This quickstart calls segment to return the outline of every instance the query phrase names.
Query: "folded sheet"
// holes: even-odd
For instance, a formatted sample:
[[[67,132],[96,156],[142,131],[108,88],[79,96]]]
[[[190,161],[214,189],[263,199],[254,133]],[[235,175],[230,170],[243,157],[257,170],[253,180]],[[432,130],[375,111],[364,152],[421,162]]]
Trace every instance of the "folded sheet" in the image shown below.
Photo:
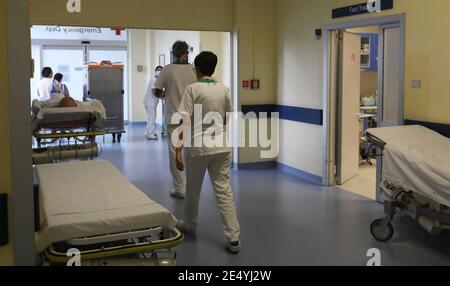
[[[168,229],[173,229],[176,224],[176,219],[167,209],[156,203],[136,187],[109,162],[100,160],[60,164],[53,164],[36,166],[36,175],[39,185],[42,230],[36,236],[36,246],[39,252],[44,250],[53,243],[66,241],[71,239],[111,234],[162,226]]]
[[[418,192],[431,199],[443,205],[450,206],[450,139],[447,138],[433,131],[421,126],[400,126],[396,127],[390,127],[373,129],[369,129],[367,132],[386,143],[383,159],[383,180],[388,180],[402,187],[406,190],[411,191]]]

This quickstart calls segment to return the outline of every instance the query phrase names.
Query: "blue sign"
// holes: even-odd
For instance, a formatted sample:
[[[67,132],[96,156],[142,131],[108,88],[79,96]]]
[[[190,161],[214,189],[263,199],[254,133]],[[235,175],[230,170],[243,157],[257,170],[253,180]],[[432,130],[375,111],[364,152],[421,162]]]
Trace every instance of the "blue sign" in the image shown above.
[[[359,4],[345,7],[341,8],[333,9],[332,14],[332,19],[338,18],[358,15],[384,11],[385,10],[389,10],[394,8],[394,0],[373,0],[363,3]]]

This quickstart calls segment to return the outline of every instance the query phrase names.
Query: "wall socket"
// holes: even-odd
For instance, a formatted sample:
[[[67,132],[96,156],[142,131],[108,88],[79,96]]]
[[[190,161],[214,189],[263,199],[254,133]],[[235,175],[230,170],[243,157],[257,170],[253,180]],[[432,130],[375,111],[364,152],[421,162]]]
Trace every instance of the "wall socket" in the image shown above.
[[[422,81],[420,80],[412,80],[411,85],[412,88],[415,89],[421,89],[422,87]]]

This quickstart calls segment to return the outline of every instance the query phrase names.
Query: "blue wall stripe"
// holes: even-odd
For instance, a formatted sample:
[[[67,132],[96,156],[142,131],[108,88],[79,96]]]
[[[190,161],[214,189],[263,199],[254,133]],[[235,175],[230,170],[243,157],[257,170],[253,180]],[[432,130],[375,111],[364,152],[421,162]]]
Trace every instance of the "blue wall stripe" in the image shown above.
[[[313,183],[319,185],[323,185],[322,178],[322,177],[315,175],[309,173],[292,167],[286,165],[281,163],[277,163],[277,169],[283,172],[294,176],[299,178]]]
[[[238,166],[238,170],[254,170],[271,169],[275,169],[277,166],[277,162],[273,161],[267,161],[265,162],[247,163],[240,163]]]
[[[291,167],[281,163],[273,161],[266,162],[246,163],[238,164],[238,170],[258,170],[271,169],[275,169],[279,171],[296,177],[301,179],[318,185],[322,185],[322,177]]]
[[[430,129],[441,134],[442,135],[447,137],[450,138],[450,124],[435,123],[429,122],[418,121],[412,120],[407,120],[409,119],[405,120],[405,125],[420,125]]]
[[[314,109],[298,107],[287,106],[281,105],[242,105],[242,113],[246,114],[250,112],[255,112],[258,116],[258,114],[263,112],[267,112],[270,118],[270,113],[275,112],[279,112],[280,119],[293,121],[311,124],[323,126],[323,110]]]

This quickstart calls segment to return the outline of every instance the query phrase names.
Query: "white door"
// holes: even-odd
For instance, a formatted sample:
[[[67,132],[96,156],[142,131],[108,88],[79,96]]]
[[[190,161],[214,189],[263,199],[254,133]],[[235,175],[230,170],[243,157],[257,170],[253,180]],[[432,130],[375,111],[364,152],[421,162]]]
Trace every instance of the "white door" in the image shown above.
[[[403,89],[404,79],[403,70],[402,43],[400,26],[382,26],[380,30],[380,37],[381,41],[380,48],[380,53],[381,59],[379,62],[379,90],[380,90],[378,102],[378,121],[380,127],[402,125],[404,121]]]
[[[379,59],[378,88],[379,92],[378,99],[378,126],[381,127],[403,125],[404,121],[404,56],[404,40],[399,26],[381,26],[379,36]],[[380,186],[382,179],[382,172],[383,158],[378,156],[377,163],[377,190],[380,190]],[[377,200],[382,202],[383,198],[380,192],[377,192]]]
[[[341,31],[339,45],[339,69],[338,106],[337,120],[338,124],[337,133],[337,165],[336,180],[338,185],[342,185],[359,174],[359,143],[360,139],[359,122],[360,88],[361,39],[359,35]]]
[[[42,53],[42,62],[41,60],[42,67],[51,67],[54,74],[59,73],[63,74],[63,83],[68,87],[71,97],[82,102],[83,96],[83,92],[84,76],[83,72],[84,58],[84,53],[82,47],[56,47],[44,46]]]
[[[88,58],[89,62],[98,62],[106,60],[115,63],[119,63],[124,65],[124,120],[127,121],[129,120],[128,109],[129,105],[128,94],[128,66],[127,68],[128,59],[127,61],[128,56],[126,48],[103,48],[89,47],[88,52]]]

